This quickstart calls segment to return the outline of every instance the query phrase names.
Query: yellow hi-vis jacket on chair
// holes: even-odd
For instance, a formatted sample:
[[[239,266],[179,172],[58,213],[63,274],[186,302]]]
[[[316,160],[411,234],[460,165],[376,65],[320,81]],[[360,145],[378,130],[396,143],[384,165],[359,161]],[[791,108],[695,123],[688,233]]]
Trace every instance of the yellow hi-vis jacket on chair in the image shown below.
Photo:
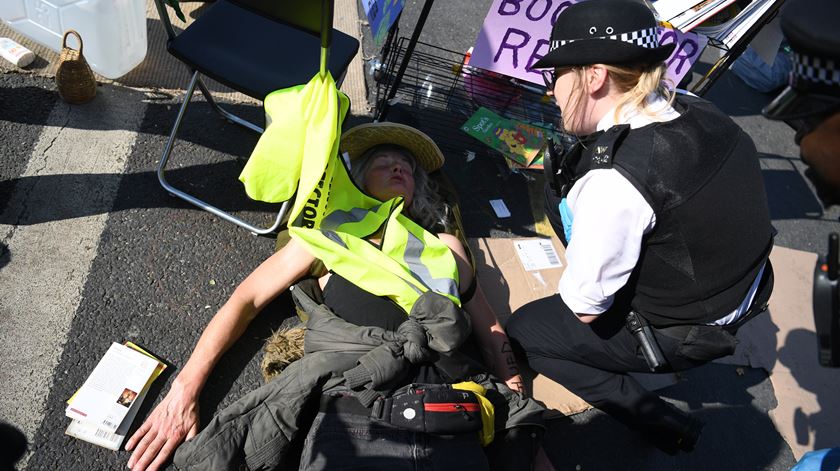
[[[402,196],[383,203],[363,193],[352,181],[338,151],[341,125],[349,107],[349,99],[336,88],[333,78],[328,72],[325,77],[316,76],[307,84],[275,91],[267,96],[264,103],[270,123],[240,176],[249,196],[260,201],[278,202],[290,199],[297,191],[289,220],[289,233],[330,269],[372,294],[391,298],[408,313],[421,293],[432,290],[446,296],[459,306],[457,266],[451,251],[441,240],[402,214],[404,203]],[[381,237],[380,248],[376,247],[365,239],[377,234]]]

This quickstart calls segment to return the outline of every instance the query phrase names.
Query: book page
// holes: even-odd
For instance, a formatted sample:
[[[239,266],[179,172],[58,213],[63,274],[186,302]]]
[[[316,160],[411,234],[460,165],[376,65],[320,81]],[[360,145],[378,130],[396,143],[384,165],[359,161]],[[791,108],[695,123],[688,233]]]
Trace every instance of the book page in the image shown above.
[[[669,20],[691,8],[703,0],[652,0],[651,3],[655,10],[660,20],[665,21]]]

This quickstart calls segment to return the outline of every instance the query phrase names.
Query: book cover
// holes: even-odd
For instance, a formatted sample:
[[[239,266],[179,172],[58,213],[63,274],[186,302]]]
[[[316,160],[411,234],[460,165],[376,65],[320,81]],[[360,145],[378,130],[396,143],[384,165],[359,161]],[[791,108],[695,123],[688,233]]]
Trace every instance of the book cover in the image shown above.
[[[157,362],[157,366],[150,377],[143,389],[134,400],[118,428],[112,432],[93,423],[77,419],[73,419],[66,429],[65,434],[115,451],[119,450],[138,411],[147,393],[155,379],[166,369],[167,365],[142,348],[132,342],[128,341],[123,344],[129,348],[143,354]],[[72,404],[78,393],[78,390],[67,402],[68,406]]]
[[[94,425],[98,428],[113,433],[123,422],[132,406],[136,402],[141,391],[147,388],[162,363],[158,360],[125,345],[113,343],[82,386],[68,403],[66,415],[71,418]]]
[[[527,167],[531,165],[544,145],[545,139],[543,130],[535,126],[515,120],[505,118],[481,106],[468,120],[462,127],[463,131],[492,148],[500,152],[509,159],[522,166]]]
[[[148,390],[152,382],[150,380],[142,392],[137,396],[122,422],[116,430],[112,432],[93,423],[83,421],[77,419],[73,419],[65,431],[65,434],[103,447],[115,451],[119,450],[122,444]]]
[[[373,40],[376,45],[382,44],[389,30],[400,14],[404,6],[405,0],[362,0],[363,8],[373,35]]]

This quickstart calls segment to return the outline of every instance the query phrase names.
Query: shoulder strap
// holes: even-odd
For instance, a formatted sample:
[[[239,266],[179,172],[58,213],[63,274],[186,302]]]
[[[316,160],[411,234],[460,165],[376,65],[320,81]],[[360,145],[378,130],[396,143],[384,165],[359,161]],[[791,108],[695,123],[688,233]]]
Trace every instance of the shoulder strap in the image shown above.
[[[593,169],[612,168],[615,152],[630,128],[630,124],[623,124],[614,126],[603,133],[594,144],[588,149],[589,157],[589,170]]]
[[[547,140],[545,155],[543,161],[543,166],[545,178],[554,194],[559,196],[565,182],[562,177],[566,175],[561,175],[562,169],[561,164],[565,152],[561,145],[557,143],[550,137]],[[557,149],[560,145],[560,150]]]

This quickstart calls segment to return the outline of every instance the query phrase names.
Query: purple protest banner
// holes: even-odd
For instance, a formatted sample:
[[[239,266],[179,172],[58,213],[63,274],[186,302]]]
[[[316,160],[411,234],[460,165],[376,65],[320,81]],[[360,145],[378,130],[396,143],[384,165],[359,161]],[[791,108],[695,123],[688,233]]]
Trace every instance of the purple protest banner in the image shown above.
[[[542,85],[543,81],[539,72],[530,68],[548,52],[551,27],[560,13],[578,0],[494,0],[482,26],[472,53],[470,65]],[[668,79],[676,85],[686,75],[700,55],[707,42],[706,37],[693,33],[683,33],[675,30],[660,28],[659,32],[661,44],[676,43],[677,47],[668,60]]]
[[[666,76],[674,86],[678,85],[680,82],[691,69],[694,63],[698,60],[708,41],[706,36],[691,32],[684,33],[678,30],[659,27],[659,37],[660,45],[664,45],[674,43],[676,46],[674,51],[666,62],[668,67],[668,71]]]

